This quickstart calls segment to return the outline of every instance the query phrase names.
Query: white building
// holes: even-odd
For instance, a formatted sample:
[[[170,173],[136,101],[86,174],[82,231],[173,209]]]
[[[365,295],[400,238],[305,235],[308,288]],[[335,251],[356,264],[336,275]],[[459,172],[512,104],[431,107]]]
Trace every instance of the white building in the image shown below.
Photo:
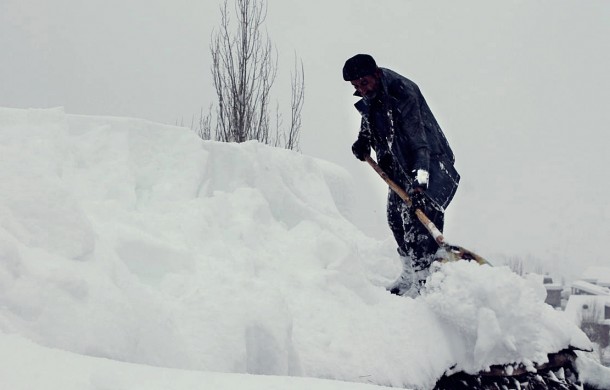
[[[591,340],[597,343],[604,348],[610,345],[610,267],[588,267],[583,274],[581,280],[576,281],[571,284],[571,294],[565,309],[566,314],[579,326],[585,331]]]

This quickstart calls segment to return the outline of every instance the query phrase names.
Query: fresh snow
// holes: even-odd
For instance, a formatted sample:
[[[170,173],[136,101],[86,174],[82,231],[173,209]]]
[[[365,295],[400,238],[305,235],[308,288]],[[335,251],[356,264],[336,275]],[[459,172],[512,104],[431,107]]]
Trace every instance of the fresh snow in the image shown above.
[[[345,170],[331,163],[253,142],[230,144],[199,140],[190,130],[135,119],[68,115],[61,109],[29,110],[0,108],[0,376],[4,389],[58,388],[63,390],[144,389],[366,389],[384,386],[430,389],[445,372],[463,371],[475,373],[497,363],[544,363],[547,354],[571,346],[588,350],[590,342],[568,317],[544,304],[545,290],[538,278],[521,278],[504,267],[480,266],[463,262],[443,265],[430,277],[426,293],[416,299],[397,297],[384,290],[401,269],[392,238],[379,241],[367,236],[350,222],[355,212],[349,195],[358,188]],[[578,361],[587,380],[610,386],[610,375],[583,355]]]

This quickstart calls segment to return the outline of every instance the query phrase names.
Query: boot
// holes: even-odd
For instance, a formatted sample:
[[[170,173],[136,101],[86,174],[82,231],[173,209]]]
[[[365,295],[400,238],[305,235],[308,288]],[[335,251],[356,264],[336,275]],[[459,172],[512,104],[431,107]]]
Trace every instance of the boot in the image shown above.
[[[408,292],[413,286],[414,278],[413,280],[414,272],[411,263],[410,257],[404,255],[400,249],[398,250],[402,264],[402,271],[398,278],[391,284],[385,288],[393,294],[401,296]]]
[[[404,295],[412,289],[413,285],[413,274],[406,271],[404,269],[400,276],[390,285],[386,289],[393,294],[401,296]]]
[[[421,291],[424,289],[427,279],[429,276],[431,272],[430,271],[430,267],[426,267],[426,268],[419,270],[415,270],[413,274],[413,289],[417,291],[415,291],[411,292],[416,294],[417,295],[421,295]]]
[[[403,267],[402,272],[396,280],[385,289],[393,294],[401,296],[407,296],[414,298],[420,294],[426,283],[426,281],[431,272],[429,265],[422,268],[414,268],[412,258],[404,253],[401,248],[397,248]],[[424,264],[428,264],[428,262],[424,262]]]

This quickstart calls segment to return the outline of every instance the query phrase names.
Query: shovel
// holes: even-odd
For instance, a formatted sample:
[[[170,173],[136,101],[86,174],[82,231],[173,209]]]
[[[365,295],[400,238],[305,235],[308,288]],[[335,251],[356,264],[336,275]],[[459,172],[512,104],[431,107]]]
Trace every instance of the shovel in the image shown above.
[[[419,220],[424,226],[435,240],[439,246],[447,254],[439,260],[442,262],[463,260],[474,261],[482,265],[486,264],[491,265],[488,261],[471,251],[459,246],[447,243],[444,237],[440,231],[435,225],[425,214],[421,209],[417,208],[415,214]],[[407,192],[390,179],[388,176],[370,156],[366,156],[366,160],[371,166],[389,186],[395,192],[410,206],[413,204]]]

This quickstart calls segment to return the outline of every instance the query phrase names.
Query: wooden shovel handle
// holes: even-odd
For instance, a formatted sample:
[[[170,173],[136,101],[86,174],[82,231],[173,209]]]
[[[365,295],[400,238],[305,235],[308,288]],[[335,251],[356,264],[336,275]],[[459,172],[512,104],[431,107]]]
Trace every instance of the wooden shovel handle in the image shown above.
[[[410,206],[412,206],[412,201],[407,192],[388,177],[388,176],[370,156],[367,156],[365,160],[379,175],[389,186],[396,193]],[[444,246],[445,242],[444,237],[440,231],[435,225],[425,214],[422,210],[418,208],[415,213],[419,220],[426,228],[435,240],[440,246]]]

